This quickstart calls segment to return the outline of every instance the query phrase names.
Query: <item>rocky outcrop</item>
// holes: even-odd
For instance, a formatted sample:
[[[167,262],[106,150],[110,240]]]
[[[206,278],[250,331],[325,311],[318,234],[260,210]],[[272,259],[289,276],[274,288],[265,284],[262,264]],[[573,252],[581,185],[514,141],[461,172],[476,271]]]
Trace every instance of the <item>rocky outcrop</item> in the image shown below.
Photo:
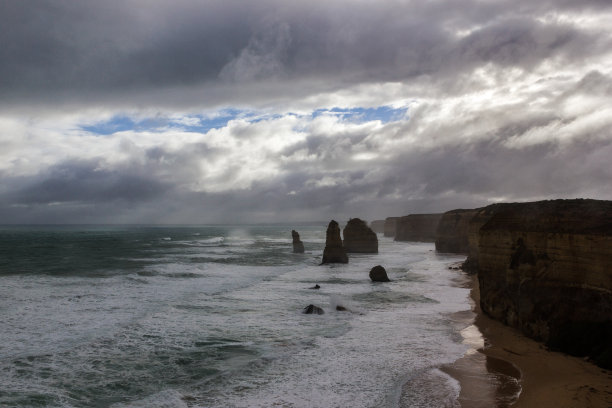
[[[436,231],[435,246],[437,251],[441,252],[467,254],[469,250],[468,233],[468,229],[470,221],[477,212],[477,210],[471,209],[468,210],[462,209],[445,212],[440,220]]]
[[[374,282],[390,282],[390,280],[387,275],[385,268],[380,265],[376,265],[378,266],[373,267],[370,272],[369,275],[370,279]]]
[[[348,257],[341,240],[340,233],[340,229],[338,223],[332,219],[329,224],[326,233],[326,243],[323,254],[322,264],[333,263],[348,263]]]
[[[436,232],[439,222],[442,217],[442,214],[412,214],[398,218],[395,237],[395,241],[408,241],[431,242],[435,242],[436,236]]]
[[[303,309],[303,313],[306,314],[313,314],[322,315],[324,314],[324,310],[321,308],[312,304],[310,304]]]
[[[385,220],[375,220],[370,223],[370,228],[376,233],[384,233]]]
[[[612,368],[612,201],[582,200],[555,200],[549,201],[498,205],[478,214],[482,217],[489,216],[479,229],[478,248],[478,271],[482,310],[492,317],[520,330],[529,337],[546,342],[549,347],[580,356],[588,356],[604,367]]]
[[[396,228],[399,217],[389,217],[385,219],[384,230],[384,236],[387,237],[395,237],[396,233]]]
[[[292,241],[293,247],[293,253],[304,253],[304,245],[300,238],[298,231],[292,230],[292,237],[293,243]]]
[[[343,230],[344,241],[342,242],[347,253],[378,253],[378,241],[376,233],[369,228],[366,222],[358,218],[351,218]]]

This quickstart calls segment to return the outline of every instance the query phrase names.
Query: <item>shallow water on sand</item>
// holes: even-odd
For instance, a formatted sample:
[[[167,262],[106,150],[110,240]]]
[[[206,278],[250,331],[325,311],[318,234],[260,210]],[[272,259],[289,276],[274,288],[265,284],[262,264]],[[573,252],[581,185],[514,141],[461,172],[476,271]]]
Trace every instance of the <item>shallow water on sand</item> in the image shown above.
[[[456,273],[447,266],[463,258],[435,253],[432,244],[397,243],[379,235],[380,254],[351,256],[349,265],[319,266],[326,227],[296,226],[305,244],[306,254],[291,253],[291,227],[201,227],[6,227],[0,230],[0,406],[103,407],[270,407],[360,407],[431,406],[431,401],[456,401],[459,394],[457,382],[438,368],[459,358],[469,349],[450,315],[470,309],[468,289],[452,284]],[[386,268],[392,283],[371,283],[368,277],[369,269],[379,263]],[[300,313],[307,304],[316,304],[324,309],[324,315],[307,315]],[[415,384],[407,406],[401,388],[406,384]],[[343,305],[348,311],[336,311],[336,305]],[[318,283],[320,290],[308,289]]]

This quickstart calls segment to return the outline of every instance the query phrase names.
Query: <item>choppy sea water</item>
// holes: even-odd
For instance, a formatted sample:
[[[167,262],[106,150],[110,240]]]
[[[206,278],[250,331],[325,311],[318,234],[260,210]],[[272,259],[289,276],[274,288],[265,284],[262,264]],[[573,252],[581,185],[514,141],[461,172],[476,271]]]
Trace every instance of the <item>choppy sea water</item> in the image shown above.
[[[290,227],[269,227],[5,227],[0,229],[0,407],[398,407],[455,406],[459,391],[456,381],[437,368],[460,358],[468,349],[450,315],[470,308],[468,290],[452,284],[456,273],[447,266],[463,258],[436,253],[432,244],[398,243],[379,235],[380,254],[351,255],[349,265],[319,266],[324,245],[325,225],[296,227],[305,245],[306,254],[292,254]],[[379,263],[386,268],[392,283],[371,283],[367,272]],[[324,308],[325,315],[307,315],[300,312],[310,303]],[[338,304],[350,311],[336,311]],[[318,283],[321,290],[308,289]]]

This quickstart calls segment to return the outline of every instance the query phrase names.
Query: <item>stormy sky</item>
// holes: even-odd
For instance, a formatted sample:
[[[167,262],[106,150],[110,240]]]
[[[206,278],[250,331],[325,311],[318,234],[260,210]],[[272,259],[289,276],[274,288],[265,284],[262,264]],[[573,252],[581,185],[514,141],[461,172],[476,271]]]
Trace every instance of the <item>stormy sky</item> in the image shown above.
[[[150,0],[17,0],[0,2],[0,223],[241,223],[296,222],[360,217],[371,220],[397,215],[477,207],[496,202],[580,197],[612,200],[612,3],[608,0],[400,0],[394,1],[328,0],[258,0],[254,1]]]

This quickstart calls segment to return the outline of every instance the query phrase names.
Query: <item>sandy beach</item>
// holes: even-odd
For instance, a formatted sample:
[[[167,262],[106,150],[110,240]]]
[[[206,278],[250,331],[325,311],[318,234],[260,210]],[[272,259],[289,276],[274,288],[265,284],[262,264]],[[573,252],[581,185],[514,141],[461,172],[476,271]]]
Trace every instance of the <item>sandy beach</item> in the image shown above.
[[[612,408],[612,371],[602,369],[587,361],[561,353],[548,351],[544,345],[528,338],[511,328],[489,318],[482,313],[479,307],[479,293],[477,277],[467,277],[464,283],[471,286],[471,296],[473,303],[473,314],[465,313],[461,316],[454,316],[458,324],[469,323],[468,319],[473,318],[473,324],[462,331],[464,341],[472,347],[465,357],[443,369],[461,383],[461,390],[459,401],[464,408],[497,407],[580,408]]]

